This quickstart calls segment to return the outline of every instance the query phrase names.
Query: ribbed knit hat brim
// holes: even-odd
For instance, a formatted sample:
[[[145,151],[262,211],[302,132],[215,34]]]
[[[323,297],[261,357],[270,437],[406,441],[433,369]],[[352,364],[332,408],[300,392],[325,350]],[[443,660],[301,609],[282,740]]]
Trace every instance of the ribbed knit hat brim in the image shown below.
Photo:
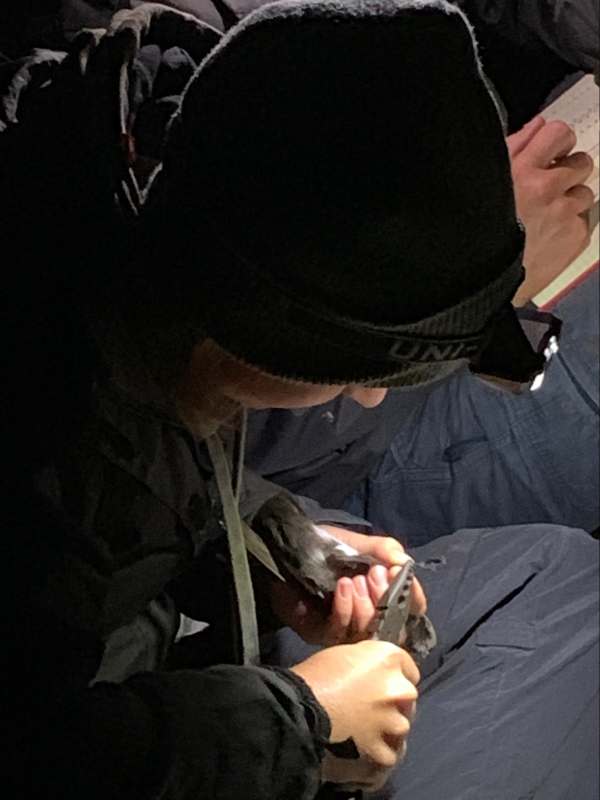
[[[198,70],[187,90],[166,151],[163,186],[167,208],[176,209],[175,225],[186,267],[177,269],[199,327],[234,355],[272,374],[316,382],[384,382],[402,373],[439,374],[442,364],[410,364],[369,348],[359,332],[390,330],[434,316],[472,297],[469,314],[452,313],[452,328],[436,333],[438,337],[476,336],[511,295],[520,279],[521,230],[516,219],[508,158],[498,111],[482,76],[470,27],[458,9],[443,1],[314,2],[276,2],[252,14],[229,33]],[[342,332],[333,333],[335,319],[348,321],[354,330],[345,343]]]

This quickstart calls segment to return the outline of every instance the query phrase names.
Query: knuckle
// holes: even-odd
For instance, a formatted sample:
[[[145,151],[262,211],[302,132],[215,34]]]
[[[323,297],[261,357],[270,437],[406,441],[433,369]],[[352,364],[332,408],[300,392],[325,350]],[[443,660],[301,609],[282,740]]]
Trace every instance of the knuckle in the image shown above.
[[[527,163],[523,162],[523,163],[516,162],[513,167],[513,180],[515,187],[515,191],[526,194],[532,191],[532,182],[539,171]]]
[[[404,705],[417,702],[418,698],[418,692],[414,684],[402,676],[397,674],[389,676],[383,689],[388,703],[395,705]]]
[[[554,182],[549,172],[541,170],[537,170],[527,176],[526,186],[529,196],[533,200],[543,204],[548,204],[553,200],[555,193]]]
[[[583,233],[581,237],[580,246],[582,250],[586,248],[590,244],[592,239],[590,230],[589,225],[586,225],[584,229],[583,228]]]
[[[566,222],[570,219],[575,217],[573,210],[572,205],[566,197],[562,196],[554,201],[552,208],[552,215],[556,223]]]
[[[390,725],[389,733],[393,736],[402,739],[407,737],[411,728],[411,724],[408,718],[402,714],[398,714],[396,719],[393,724]]]
[[[402,699],[406,701],[416,702],[418,698],[418,691],[415,684],[408,680],[406,680],[402,689]]]
[[[388,770],[393,768],[397,762],[398,754],[389,747],[382,744],[381,746],[378,746],[373,749],[370,759],[374,772],[378,772],[380,770]]]
[[[576,134],[572,127],[562,120],[554,120],[546,124],[546,130],[548,135],[558,139],[564,140],[565,144],[570,142],[573,147],[576,142]]]
[[[388,661],[390,657],[388,646],[395,647],[389,643],[371,639],[364,639],[354,645],[358,654],[362,649],[364,658],[369,660],[372,669],[377,670],[386,670],[388,665]],[[380,676],[383,673],[379,672]]]
[[[421,681],[421,674],[414,660],[408,652],[402,649],[400,652],[401,664],[403,675],[410,684],[413,690],[416,691],[415,685]]]
[[[590,208],[594,204],[595,196],[593,191],[590,187],[583,185],[575,187],[576,195],[579,200],[580,200],[582,205],[586,208]]]
[[[380,649],[381,655],[387,667],[394,670],[397,666],[397,661],[398,655],[401,651],[399,647],[391,642],[379,641],[373,643]]]
[[[403,678],[404,668],[403,651],[398,647],[396,647],[396,651],[388,654],[387,663],[388,672],[391,683],[388,686],[397,688],[398,684],[397,679],[400,674]]]

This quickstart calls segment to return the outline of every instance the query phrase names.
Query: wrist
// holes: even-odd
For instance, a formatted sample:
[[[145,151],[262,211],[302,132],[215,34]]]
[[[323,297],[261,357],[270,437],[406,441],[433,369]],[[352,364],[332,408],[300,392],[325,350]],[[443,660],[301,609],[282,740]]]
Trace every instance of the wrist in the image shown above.
[[[281,677],[294,686],[304,711],[306,721],[315,742],[319,759],[323,758],[326,746],[330,740],[332,724],[328,712],[320,702],[305,679],[295,668],[287,669],[269,666],[264,668],[277,673]]]

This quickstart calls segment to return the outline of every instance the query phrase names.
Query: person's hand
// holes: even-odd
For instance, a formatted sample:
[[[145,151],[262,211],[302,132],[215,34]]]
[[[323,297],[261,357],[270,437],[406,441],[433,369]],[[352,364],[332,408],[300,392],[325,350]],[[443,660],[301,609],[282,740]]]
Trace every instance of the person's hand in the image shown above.
[[[393,767],[404,756],[407,738],[414,715],[418,694],[416,686],[420,679],[418,668],[408,653],[389,643],[372,641],[366,641],[351,645],[342,645],[323,650],[291,668],[304,679],[328,714],[331,722],[330,743],[337,743],[352,739],[361,758],[355,759],[343,759],[327,754],[323,762],[322,781],[339,784],[350,784],[352,788],[376,789],[383,785]]]
[[[299,584],[275,582],[271,587],[271,607],[277,618],[288,625],[306,641],[315,644],[328,645],[357,642],[370,636],[369,628],[376,612],[375,607],[408,558],[401,544],[393,537],[365,535],[334,526],[322,525],[329,533],[352,547],[363,555],[369,555],[380,563],[370,568],[367,574],[339,580],[329,609],[318,598],[310,596]],[[421,615],[426,613],[427,605],[425,595],[419,583],[415,578],[411,591],[411,613]]]
[[[559,121],[546,122],[539,115],[516,133],[508,137],[507,141],[511,162],[517,210],[526,231],[526,245],[524,257],[526,277],[513,300],[513,305],[523,305],[549,284],[590,242],[590,233],[587,213],[594,203],[593,192],[583,184],[593,171],[593,160],[584,152],[571,152],[576,145],[576,134],[567,124]]]

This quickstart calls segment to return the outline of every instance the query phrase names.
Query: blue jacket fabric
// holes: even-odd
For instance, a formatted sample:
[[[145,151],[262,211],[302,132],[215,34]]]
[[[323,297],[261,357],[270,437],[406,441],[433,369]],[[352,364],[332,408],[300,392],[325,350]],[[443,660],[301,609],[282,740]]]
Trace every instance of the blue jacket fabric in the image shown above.
[[[407,391],[391,391],[380,408],[362,409],[349,399],[340,399],[303,414],[286,411],[259,412],[250,416],[248,463],[275,482],[316,499],[327,507],[341,503],[353,514],[415,546],[463,527],[546,522],[596,530],[600,524],[599,449],[599,276],[597,270],[558,303],[553,312],[564,322],[560,350],[551,362],[543,386],[537,392],[514,395],[499,390],[464,371],[439,384]]]
[[[512,0],[466,0],[462,4],[467,12],[486,24],[495,26],[499,34],[521,45],[536,41],[543,43],[560,57],[578,70],[597,71],[600,60],[600,12],[594,0],[531,0],[525,3]]]
[[[42,284],[40,313],[34,328],[23,325],[17,331],[35,356],[14,372],[15,400],[9,414],[19,422],[4,440],[6,458],[11,460],[11,482],[5,488],[4,523],[8,541],[3,564],[12,605],[5,653],[12,668],[7,682],[11,702],[8,786],[14,797],[51,799],[69,793],[86,798],[194,797],[311,798],[317,789],[322,740],[327,736],[327,720],[311,693],[288,673],[264,668],[214,667],[205,670],[172,668],[164,661],[181,611],[197,614],[202,598],[190,595],[188,577],[199,594],[218,582],[218,510],[212,478],[196,445],[174,420],[122,397],[107,378],[106,367],[87,338],[85,327],[44,267],[48,253],[43,253],[39,273]],[[174,95],[196,64],[186,49],[148,47],[136,62],[131,101],[140,121],[152,119],[163,126]],[[289,484],[305,490],[340,459],[339,479],[343,473],[344,454],[351,458],[343,482],[333,480],[319,498],[326,502],[333,489],[342,495],[362,480],[386,448],[368,422],[361,445],[354,447],[356,408],[350,408],[341,427],[346,441],[312,457],[311,436],[301,457],[311,468]],[[104,25],[113,11],[130,3],[76,1],[50,4],[61,13],[37,19],[37,33],[45,29],[50,40],[36,43],[62,45],[78,27]],[[61,61],[57,59],[30,71],[20,121],[11,100],[0,109],[12,142],[19,122],[31,122],[34,89],[45,88]],[[254,4],[193,1],[170,3],[196,13],[217,35]],[[89,266],[85,235],[58,226],[52,245],[75,254],[82,269]],[[39,224],[32,235],[31,217],[24,217],[13,265],[16,272],[36,249]],[[66,139],[59,164],[85,190],[94,178],[91,158],[84,182]],[[23,181],[30,181],[41,143],[47,142],[48,127],[34,127]],[[48,175],[46,212],[61,216],[63,198],[55,193],[61,173]],[[132,629],[148,647],[133,664],[130,651],[119,664],[120,631],[129,649]],[[157,156],[160,136],[144,138],[141,126],[138,139],[150,161]],[[247,500],[251,507],[275,490],[259,479]],[[193,571],[200,555],[212,566],[201,582]],[[216,619],[228,619],[225,605],[212,608]],[[283,470],[265,463],[259,472],[274,475]],[[2,62],[1,73],[14,76],[14,66]],[[329,416],[320,416],[326,430],[335,431]],[[36,391],[29,394],[18,389],[33,385]],[[582,619],[587,631],[587,610]]]
[[[599,788],[598,755],[599,618],[598,543],[583,531],[547,525],[462,530],[411,550],[428,600],[428,613],[439,634],[439,643],[421,666],[420,696],[405,761],[396,767],[383,790],[373,795],[377,800],[568,800],[597,800]],[[271,645],[270,661],[286,666],[314,652],[289,630],[278,633]]]
[[[410,545],[423,544],[433,538],[466,527],[547,522],[579,527],[592,532],[600,527],[600,471],[599,380],[600,362],[599,297],[600,274],[598,269],[554,307],[553,313],[563,320],[562,347],[550,364],[544,384],[537,392],[513,396],[485,384],[465,372],[438,386],[401,421],[388,451],[350,503],[354,513],[365,515],[376,527],[402,535]]]

